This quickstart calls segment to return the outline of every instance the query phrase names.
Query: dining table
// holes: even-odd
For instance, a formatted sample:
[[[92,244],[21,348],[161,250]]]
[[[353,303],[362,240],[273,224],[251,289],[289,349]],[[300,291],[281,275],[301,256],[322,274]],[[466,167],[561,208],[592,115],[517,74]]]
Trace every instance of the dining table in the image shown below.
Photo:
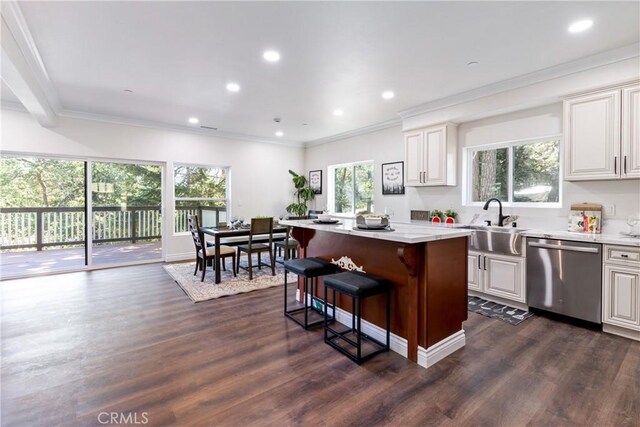
[[[205,234],[212,236],[214,238],[215,256],[214,260],[215,282],[217,284],[221,282],[221,275],[220,268],[221,264],[220,247],[221,243],[230,246],[235,246],[247,243],[249,239],[239,239],[227,240],[231,238],[246,236],[250,236],[250,227],[232,228],[225,226],[223,227],[201,227],[201,231]],[[273,229],[274,234],[285,233],[285,241],[289,240],[290,227],[287,226],[274,224]],[[257,238],[254,234],[254,242],[261,242],[268,241],[268,235],[263,235],[265,238]],[[285,251],[285,260],[289,252]],[[272,241],[284,239],[280,237]]]

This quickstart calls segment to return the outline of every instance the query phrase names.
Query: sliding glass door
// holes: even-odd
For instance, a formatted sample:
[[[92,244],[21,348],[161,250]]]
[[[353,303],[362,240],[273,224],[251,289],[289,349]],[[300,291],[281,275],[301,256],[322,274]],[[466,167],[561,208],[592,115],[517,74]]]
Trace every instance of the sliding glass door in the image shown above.
[[[69,270],[157,261],[162,260],[162,166],[149,164],[95,161],[86,159],[76,160],[3,154],[0,159],[0,279]]]
[[[71,160],[3,155],[0,159],[0,278],[4,278],[65,270],[81,269],[86,266],[85,249],[85,181],[87,162],[80,160]]]
[[[91,265],[97,266],[126,264],[151,261],[160,261],[162,257],[162,217],[161,213],[162,201],[162,170],[160,166],[147,164],[91,161],[90,165],[91,171],[91,209],[92,213],[91,258]]]

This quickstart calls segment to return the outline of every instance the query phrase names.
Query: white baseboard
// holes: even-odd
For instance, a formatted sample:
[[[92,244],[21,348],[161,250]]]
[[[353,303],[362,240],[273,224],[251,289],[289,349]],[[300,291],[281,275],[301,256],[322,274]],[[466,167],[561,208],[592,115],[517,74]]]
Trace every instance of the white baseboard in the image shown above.
[[[621,336],[630,339],[640,341],[640,331],[638,331],[631,329],[624,328],[614,325],[603,323],[603,332],[609,333]]]
[[[466,340],[464,330],[460,330],[430,347],[426,349],[422,347],[418,346],[418,351],[417,364],[426,368],[432,366],[452,353],[465,346]]]
[[[195,260],[195,255],[193,251],[185,253],[167,254],[165,258],[166,263],[167,262],[177,262],[184,261]]]
[[[379,341],[384,343],[386,340],[386,330],[378,326],[363,319],[361,323],[362,332]],[[406,358],[408,355],[408,344],[407,340],[392,333],[390,335],[390,349]],[[336,321],[346,326],[350,327],[352,324],[352,314],[349,312],[336,307]],[[300,292],[298,288],[296,291],[296,301],[300,301]],[[328,310],[329,317],[333,314],[333,309],[329,305]],[[309,306],[311,303],[311,295],[307,295],[307,299]]]

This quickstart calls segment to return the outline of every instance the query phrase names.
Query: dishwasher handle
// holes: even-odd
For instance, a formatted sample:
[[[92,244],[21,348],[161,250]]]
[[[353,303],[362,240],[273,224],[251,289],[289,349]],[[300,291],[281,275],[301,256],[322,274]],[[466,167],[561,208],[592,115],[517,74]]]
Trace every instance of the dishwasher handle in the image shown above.
[[[534,247],[559,250],[560,250],[589,253],[599,253],[599,248],[595,247],[566,246],[562,246],[550,244],[533,242],[529,242],[527,246]]]

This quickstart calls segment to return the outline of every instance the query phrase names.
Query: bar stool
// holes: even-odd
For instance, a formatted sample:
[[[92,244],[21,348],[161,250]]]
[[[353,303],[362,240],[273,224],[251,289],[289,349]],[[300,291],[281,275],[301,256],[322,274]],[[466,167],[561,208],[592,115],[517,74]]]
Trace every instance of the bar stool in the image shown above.
[[[331,275],[324,279],[325,318],[324,327],[324,338],[325,342],[348,357],[355,362],[359,364],[380,353],[388,351],[390,347],[390,301],[391,283],[386,279],[360,272],[350,271]],[[382,293],[386,293],[386,344],[362,332],[361,327],[362,299]],[[351,328],[340,332],[330,327],[328,323],[330,319],[327,315],[327,291],[330,287],[333,292],[333,303],[335,309],[336,291],[352,297],[352,323]],[[363,340],[373,345],[374,350],[363,356],[362,351]],[[355,355],[349,350],[349,346],[355,348]],[[349,345],[344,346],[339,345],[341,341]],[[354,335],[355,341],[348,335]]]
[[[325,321],[322,317],[316,321],[310,322],[309,317],[310,312],[314,311],[322,316],[322,307],[324,307],[326,313],[326,305],[321,299],[316,296],[317,290],[317,281],[318,277],[335,273],[339,270],[339,266],[318,258],[311,257],[288,260],[284,262],[285,273],[284,292],[284,312],[285,316],[293,320],[305,329],[321,324]],[[304,278],[304,283],[303,306],[295,309],[289,309],[288,305],[287,292],[288,285],[287,280],[287,272],[291,272],[299,276]],[[304,312],[303,320],[293,315]],[[310,290],[310,301],[307,299]],[[311,283],[308,282],[311,278]]]

